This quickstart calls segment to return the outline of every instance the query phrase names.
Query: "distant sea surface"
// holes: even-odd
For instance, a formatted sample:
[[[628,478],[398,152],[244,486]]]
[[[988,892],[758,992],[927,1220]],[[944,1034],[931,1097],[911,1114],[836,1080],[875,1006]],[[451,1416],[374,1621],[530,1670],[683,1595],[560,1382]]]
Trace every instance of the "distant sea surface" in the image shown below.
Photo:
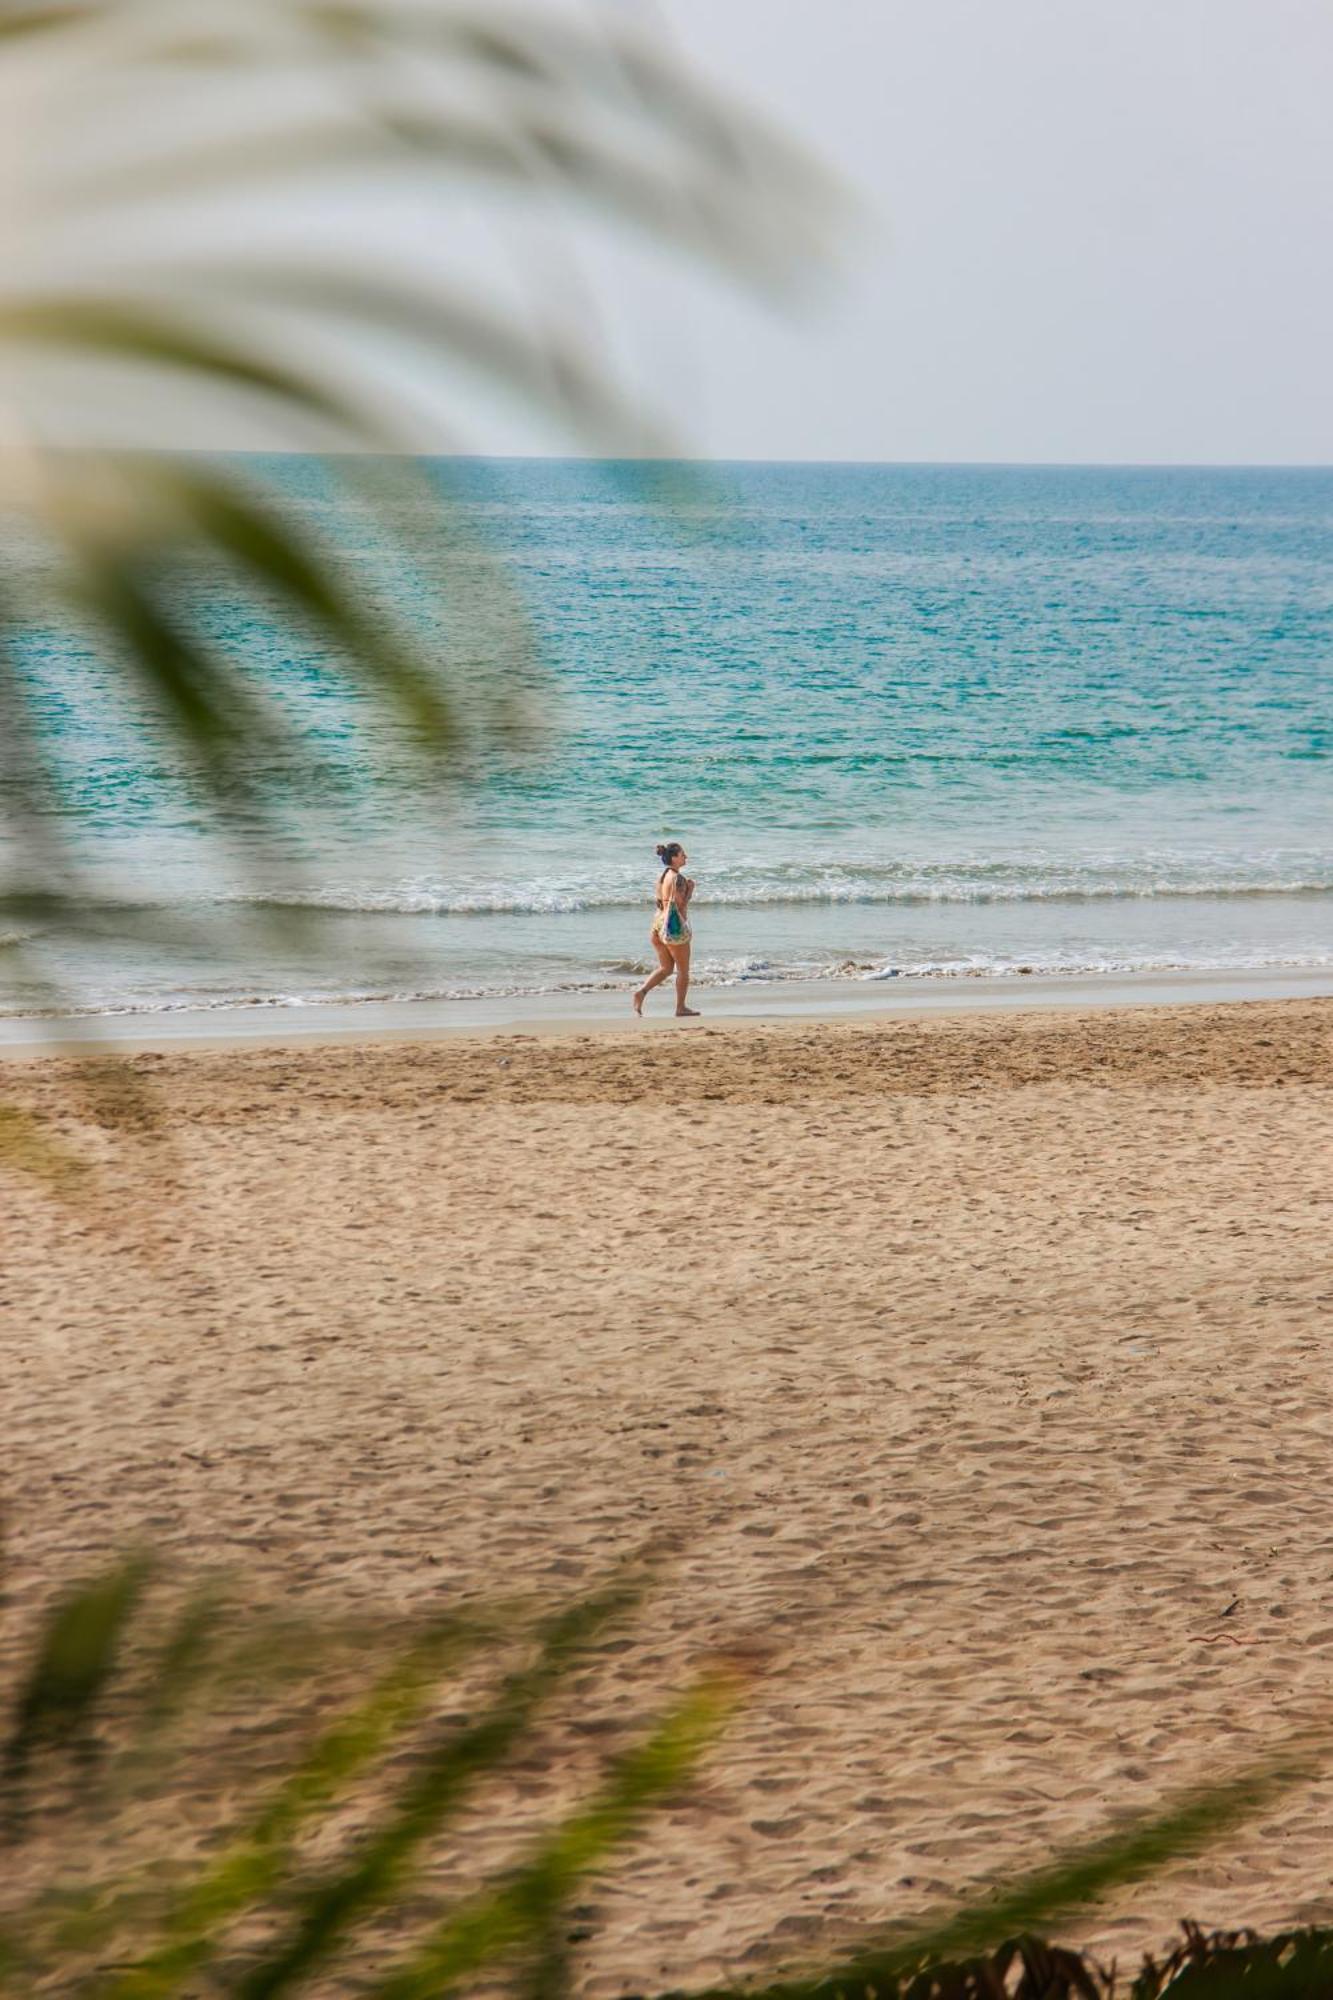
[[[719,466],[673,510],[654,508],[621,469],[582,461],[499,461],[451,466],[479,532],[519,581],[550,664],[551,739],[538,757],[479,760],[465,785],[425,798],[388,748],[371,776],[364,714],[320,657],[248,603],[215,594],[197,607],[216,637],[300,718],[313,769],[276,825],[251,824],[220,852],[197,781],[90,648],[52,626],[30,628],[20,650],[59,776],[61,810],[82,870],[108,904],[91,937],[36,919],[0,948],[0,1012],[62,1006],[94,1012],[380,996],[505,994],[628,985],[645,962],[658,839],[682,839],[696,880],[695,965],[703,982],[1333,965],[1333,471],[758,465]],[[314,458],[263,462],[298,507],[340,539],[352,582],[380,532],[369,519],[335,518],[327,467]],[[485,565],[459,556],[454,584],[485,593]]]

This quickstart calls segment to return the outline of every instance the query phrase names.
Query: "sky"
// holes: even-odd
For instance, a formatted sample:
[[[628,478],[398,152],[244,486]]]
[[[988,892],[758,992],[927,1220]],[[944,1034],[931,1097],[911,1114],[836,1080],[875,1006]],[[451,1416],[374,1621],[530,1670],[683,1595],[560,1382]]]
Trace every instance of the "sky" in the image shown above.
[[[777,310],[716,273],[542,199],[507,203],[460,176],[422,174],[395,203],[363,172],[281,203],[256,179],[213,208],[192,192],[173,222],[148,205],[141,252],[188,267],[201,256],[358,270],[383,257],[409,282],[420,274],[516,318],[556,314],[600,373],[659,420],[670,451],[713,458],[1009,462],[1333,464],[1333,0],[532,0],[557,12],[597,6],[642,17],[716,88],[748,104],[824,163],[849,191],[833,256],[809,272],[799,306]],[[583,440],[454,369],[441,378],[359,336],[352,361],[376,392],[414,401],[402,449],[529,453],[577,449]],[[53,436],[208,446],[269,443],[227,412],[180,408],[178,384],[133,400],[80,358],[48,395]],[[35,119],[23,157],[97,179],[109,154],[137,142],[145,101],[117,97],[94,65],[52,139],[40,99],[16,73],[0,131]],[[132,225],[105,229],[97,207],[56,240],[38,204],[9,258],[72,264],[75,280],[119,284],[139,253]],[[242,95],[247,119],[289,121],[305,101],[280,69]],[[153,76],[152,119],[209,133],[207,103],[164,96]],[[337,366],[336,333],[322,307],[301,333],[297,362]]]
[[[589,284],[611,320],[614,350],[693,451],[716,457],[1054,462],[1333,463],[1333,6],[1322,0],[680,0],[658,0],[653,11],[685,55],[800,138],[856,190],[860,214],[841,242],[838,264],[797,318],[772,313],[682,268],[622,250],[589,256]],[[522,449],[523,431],[495,434],[499,443]]]

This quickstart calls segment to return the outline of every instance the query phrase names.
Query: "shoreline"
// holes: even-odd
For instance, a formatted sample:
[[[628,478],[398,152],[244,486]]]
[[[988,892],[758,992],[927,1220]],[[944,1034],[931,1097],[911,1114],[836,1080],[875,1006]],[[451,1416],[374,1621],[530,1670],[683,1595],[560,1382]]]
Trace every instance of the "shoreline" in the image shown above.
[[[0,1061],[210,1048],[398,1042],[512,1034],[535,1036],[642,1034],[654,1029],[757,1026],[785,1021],[830,1026],[999,1013],[1196,1006],[1333,997],[1333,968],[1313,967],[1274,970],[1019,976],[943,979],[906,975],[890,981],[860,982],[832,993],[827,980],[701,988],[691,996],[703,1002],[699,1020],[678,1025],[666,1002],[636,1022],[630,1012],[630,993],[587,992],[452,999],[337,1001],[293,1005],[266,1002],[157,1012],[0,1018]]]

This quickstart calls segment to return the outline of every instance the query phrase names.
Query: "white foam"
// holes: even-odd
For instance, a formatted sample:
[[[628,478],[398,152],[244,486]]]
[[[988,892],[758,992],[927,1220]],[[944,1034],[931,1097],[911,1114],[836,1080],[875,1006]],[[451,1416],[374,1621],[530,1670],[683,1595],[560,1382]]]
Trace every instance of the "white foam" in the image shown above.
[[[1038,863],[1006,868],[943,864],[921,869],[893,866],[782,872],[722,870],[700,881],[700,907],[867,906],[897,908],[1220,898],[1309,897],[1333,894],[1333,861],[1267,871],[1230,860],[1206,868],[1197,863],[1149,866],[1133,862],[1060,868]],[[454,886],[413,881],[394,885],[332,885],[309,893],[270,899],[240,895],[223,900],[256,906],[320,912],[468,918],[494,916],[573,916],[592,911],[643,908],[651,901],[651,885],[611,880],[589,880],[560,883],[535,881]]]
[[[1282,973],[1333,970],[1333,950],[1298,955],[1277,951],[1222,949],[1188,954],[1082,954],[1047,951],[1021,959],[1001,954],[887,963],[876,967],[848,959],[820,965],[804,959],[779,962],[757,959],[703,960],[694,972],[700,987],[774,986],[920,981],[932,984],[972,980],[1079,979],[1097,980],[1112,976]],[[157,999],[121,999],[86,1005],[64,999],[58,1011],[61,1017],[131,1017],[256,1009],[276,1012],[334,1005],[351,1007],[414,1002],[465,1002],[628,991],[630,983],[650,968],[646,959],[602,970],[601,976],[573,976],[532,983],[515,979],[458,982],[400,989],[207,995],[179,991]],[[44,1018],[58,1010],[0,1010],[10,1018]]]

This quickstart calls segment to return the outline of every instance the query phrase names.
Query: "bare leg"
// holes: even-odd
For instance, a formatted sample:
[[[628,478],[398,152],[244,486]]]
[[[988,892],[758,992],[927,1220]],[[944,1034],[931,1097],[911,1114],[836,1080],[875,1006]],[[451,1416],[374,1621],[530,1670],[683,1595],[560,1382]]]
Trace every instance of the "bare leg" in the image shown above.
[[[698,1011],[687,1006],[686,1001],[690,980],[691,944],[687,942],[674,948],[675,970],[676,1017],[696,1016]]]
[[[672,956],[655,931],[651,939],[658,957],[658,967],[633,994],[633,1007],[636,1015],[641,1015],[643,1002],[647,994],[670,978],[674,968]]]

